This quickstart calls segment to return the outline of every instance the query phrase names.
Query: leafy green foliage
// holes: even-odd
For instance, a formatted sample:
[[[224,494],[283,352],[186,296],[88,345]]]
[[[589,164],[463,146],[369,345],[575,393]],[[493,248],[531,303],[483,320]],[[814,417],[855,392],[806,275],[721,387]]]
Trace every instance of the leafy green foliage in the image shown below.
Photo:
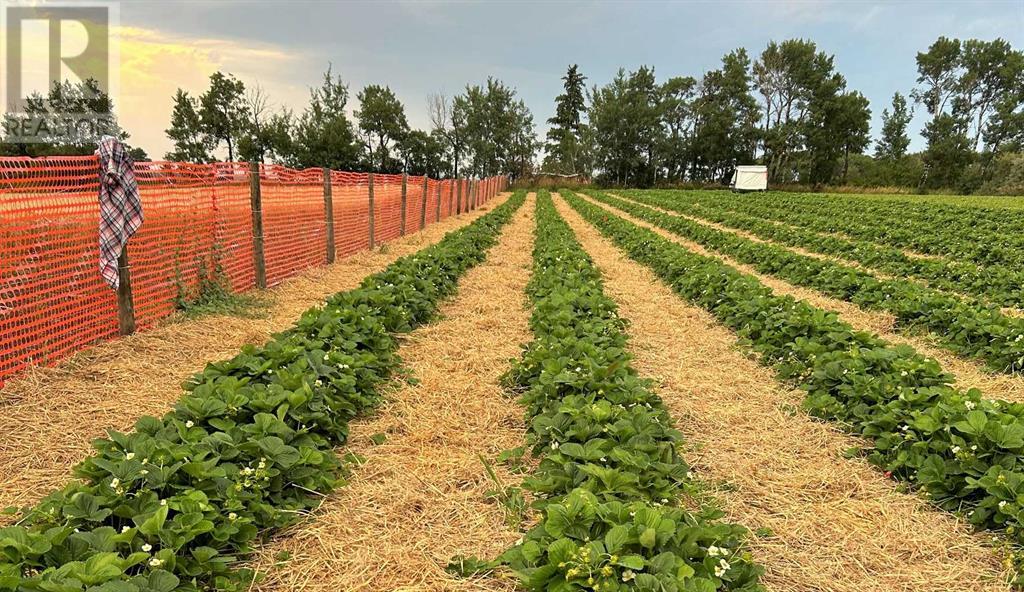
[[[1024,283],[1024,272],[999,264],[982,265],[963,260],[911,257],[900,249],[866,240],[842,237],[821,231],[828,228],[825,219],[840,219],[849,217],[850,205],[832,206],[791,207],[775,202],[774,195],[769,199],[752,200],[723,193],[685,192],[627,192],[628,196],[643,203],[702,218],[733,228],[750,232],[761,238],[853,261],[894,276],[919,278],[938,290],[974,296],[995,305],[1024,307],[1024,293],[1019,289]],[[906,211],[901,214],[903,224],[916,226]]]
[[[237,293],[232,290],[229,279],[215,258],[212,268],[200,257],[197,267],[198,284],[194,291],[189,291],[180,277],[176,278],[177,293],[174,302],[175,308],[189,318],[194,318],[209,315],[229,315],[247,318],[256,318],[264,314],[271,303],[269,299],[256,294]]]
[[[369,85],[358,93],[357,97],[360,102],[360,109],[354,113],[359,122],[359,127],[366,152],[368,170],[392,173],[402,171],[401,163],[390,155],[391,143],[402,141],[410,130],[403,106],[389,86]]]
[[[524,101],[517,97],[517,90],[490,76],[484,85],[467,85],[463,93],[453,99],[451,115],[461,149],[458,156],[464,158],[463,170],[480,177],[504,174],[510,174],[516,177],[523,177],[531,171],[533,158],[538,146],[532,114]]]
[[[875,156],[880,159],[894,161],[901,159],[905,156],[910,143],[910,139],[907,134],[907,128],[912,119],[905,97],[898,92],[893,95],[892,106],[892,112],[884,108],[882,114],[882,126],[880,138],[877,142]]]
[[[625,321],[617,316],[615,303],[604,295],[600,274],[555,211],[548,194],[539,193],[533,275],[528,290],[535,304],[531,324],[535,337],[505,378],[510,387],[519,391],[529,419],[528,445],[541,460],[534,474],[525,480],[524,487],[532,492],[543,515],[540,523],[498,561],[512,567],[530,591],[629,590],[673,591],[692,590],[757,590],[759,570],[741,548],[746,529],[717,521],[721,513],[710,507],[693,513],[675,505],[688,483],[688,468],[677,452],[681,437],[661,403],[632,367],[626,348]],[[494,566],[475,562],[475,570]]]
[[[163,418],[142,417],[131,434],[113,432],[94,443],[97,453],[75,468],[81,480],[47,497],[16,526],[0,529],[0,590],[155,592],[246,589],[254,574],[231,567],[258,541],[316,505],[318,495],[336,487],[346,465],[332,450],[348,438],[348,421],[377,404],[379,385],[398,368],[396,333],[407,332],[434,317],[439,300],[454,293],[458,277],[482,260],[500,230],[526,198],[521,193],[463,229],[448,234],[441,242],[397,261],[379,273],[367,277],[358,289],[335,294],[324,305],[305,312],[295,326],[260,347],[248,346],[233,359],[209,365],[185,385],[187,392]]]
[[[652,223],[755,267],[759,271],[867,308],[887,311],[894,315],[899,326],[907,328],[923,328],[932,332],[944,347],[964,356],[982,359],[994,370],[1013,373],[1024,371],[1024,319],[1002,314],[997,307],[971,299],[943,293],[918,283],[897,278],[881,279],[866,271],[829,260],[807,256],[773,244],[757,242],[742,236],[716,229],[679,216],[671,215],[631,202],[598,194],[600,199]]]
[[[524,518],[527,510],[527,504],[520,488],[513,486],[505,486],[489,462],[481,454],[480,459],[484,466],[488,477],[494,488],[485,492],[486,497],[499,503],[504,509],[507,523],[511,526],[518,526]]]
[[[650,267],[683,298],[710,311],[759,355],[762,363],[776,367],[781,377],[807,393],[803,407],[814,416],[830,419],[872,442],[866,457],[895,478],[913,485],[941,508],[961,514],[976,527],[1004,532],[1018,546],[1022,541],[1024,470],[1024,404],[982,399],[978,390],[959,391],[935,361],[924,357],[905,345],[894,346],[868,333],[855,331],[834,315],[787,296],[780,297],[753,278],[740,273],[716,259],[702,256],[565,192],[572,206],[636,260]],[[1014,550],[1008,558],[1019,570],[1024,560],[1024,553]]]

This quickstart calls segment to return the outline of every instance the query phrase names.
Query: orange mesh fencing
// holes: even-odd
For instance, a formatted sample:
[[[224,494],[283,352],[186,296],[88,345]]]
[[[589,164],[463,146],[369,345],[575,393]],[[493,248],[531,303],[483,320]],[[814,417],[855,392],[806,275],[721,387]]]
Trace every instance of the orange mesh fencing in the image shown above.
[[[369,248],[368,222],[369,218],[368,183],[368,175],[364,173],[353,173],[332,171],[331,176],[334,216],[336,250],[338,258]]]
[[[382,244],[400,236],[401,210],[401,175],[394,175],[374,174],[375,240],[376,244]]]
[[[0,381],[31,365],[50,365],[85,347],[119,336],[118,298],[99,276],[99,246],[98,159],[94,156],[33,158],[0,158]],[[140,331],[153,326],[179,309],[179,299],[194,295],[204,277],[223,280],[235,293],[254,288],[256,280],[250,164],[246,163],[193,164],[172,162],[142,162],[135,165],[145,220],[127,246],[136,326]],[[258,168],[263,228],[264,262],[268,286],[327,262],[327,218],[323,169],[292,170],[278,165],[262,165]],[[337,258],[369,248],[369,174],[329,171]],[[374,175],[374,221],[376,245],[399,237],[401,228],[401,175]],[[454,214],[454,184],[462,183],[465,198],[466,180],[426,180],[426,224],[438,221],[438,187],[441,191],[440,220]],[[406,233],[419,231],[424,195],[424,177],[407,178]],[[489,198],[505,187],[505,177],[487,180]]]
[[[427,179],[426,190],[427,192],[425,214],[425,218],[426,224],[435,223],[439,221],[438,210],[438,197],[439,181],[431,179]]]
[[[65,158],[7,159],[0,171],[0,378],[32,364],[49,364],[89,344],[118,334],[116,297],[100,277],[98,261],[98,180],[96,159],[91,157],[69,157]]]
[[[326,264],[326,220],[322,169],[310,169],[298,171],[275,165],[261,167],[261,188],[265,261],[268,286],[272,286],[306,269]]]

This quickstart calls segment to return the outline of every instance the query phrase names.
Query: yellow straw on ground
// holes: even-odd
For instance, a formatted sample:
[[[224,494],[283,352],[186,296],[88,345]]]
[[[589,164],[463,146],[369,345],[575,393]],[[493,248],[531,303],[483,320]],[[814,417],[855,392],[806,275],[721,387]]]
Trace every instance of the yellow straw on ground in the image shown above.
[[[515,543],[520,535],[514,526],[507,526],[502,507],[486,500],[486,492],[493,488],[478,454],[492,462],[502,450],[523,445],[525,431],[521,408],[501,391],[498,380],[521,350],[519,345],[531,339],[525,287],[530,277],[534,204],[532,196],[505,230],[483,264],[467,272],[455,297],[441,306],[442,319],[410,334],[398,352],[417,384],[403,384],[388,395],[388,402],[371,418],[352,422],[352,441],[341,452],[356,452],[367,457],[348,485],[331,494],[308,521],[296,525],[264,549],[255,564],[269,576],[255,588],[264,591],[454,591],[513,590],[513,581],[490,578],[460,579],[443,570],[453,555],[473,555],[491,559]],[[511,475],[494,464],[504,485],[517,485],[523,476]],[[376,446],[370,438],[383,433],[387,440]],[[278,563],[277,559],[284,550],[290,558]]]

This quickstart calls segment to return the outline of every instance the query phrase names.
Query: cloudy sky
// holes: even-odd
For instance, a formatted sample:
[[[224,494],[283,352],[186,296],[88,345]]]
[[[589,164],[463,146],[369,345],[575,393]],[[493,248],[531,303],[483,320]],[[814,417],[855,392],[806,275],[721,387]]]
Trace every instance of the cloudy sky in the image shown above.
[[[809,38],[834,56],[851,89],[861,90],[870,100],[877,132],[880,113],[895,91],[909,92],[915,83],[915,56],[941,35],[990,39],[1002,37],[1018,48],[1024,47],[1024,0],[881,2],[877,1],[647,2],[576,1],[550,2],[322,2],[130,1],[121,2],[121,79],[119,105],[125,127],[132,133],[132,140],[158,159],[170,146],[162,131],[168,126],[172,96],[177,86],[199,94],[213,70],[231,71],[247,84],[261,84],[275,105],[300,110],[328,64],[349,83],[352,95],[365,84],[388,84],[403,102],[412,126],[427,127],[426,96],[438,92],[453,94],[492,75],[517,88],[533,112],[542,134],[567,64],[578,63],[591,84],[605,84],[619,67],[653,66],[660,80],[676,75],[698,75],[717,66],[722,54],[742,46],[756,56],[769,41],[797,37]]]

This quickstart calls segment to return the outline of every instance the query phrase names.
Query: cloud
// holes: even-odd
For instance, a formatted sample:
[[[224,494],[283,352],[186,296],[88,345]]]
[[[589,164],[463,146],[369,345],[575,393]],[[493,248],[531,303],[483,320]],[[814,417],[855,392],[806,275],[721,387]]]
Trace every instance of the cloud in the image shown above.
[[[120,43],[120,91],[115,99],[120,122],[132,135],[130,142],[146,149],[152,158],[159,158],[171,147],[163,131],[169,124],[175,90],[181,88],[197,95],[205,90],[210,74],[218,70],[232,73],[248,84],[259,83],[273,97],[287,101],[293,99],[304,101],[308,94],[305,86],[291,84],[280,73],[294,70],[307,56],[299,51],[257,41],[207,37],[191,37],[171,34],[154,29],[124,26],[117,30]]]

